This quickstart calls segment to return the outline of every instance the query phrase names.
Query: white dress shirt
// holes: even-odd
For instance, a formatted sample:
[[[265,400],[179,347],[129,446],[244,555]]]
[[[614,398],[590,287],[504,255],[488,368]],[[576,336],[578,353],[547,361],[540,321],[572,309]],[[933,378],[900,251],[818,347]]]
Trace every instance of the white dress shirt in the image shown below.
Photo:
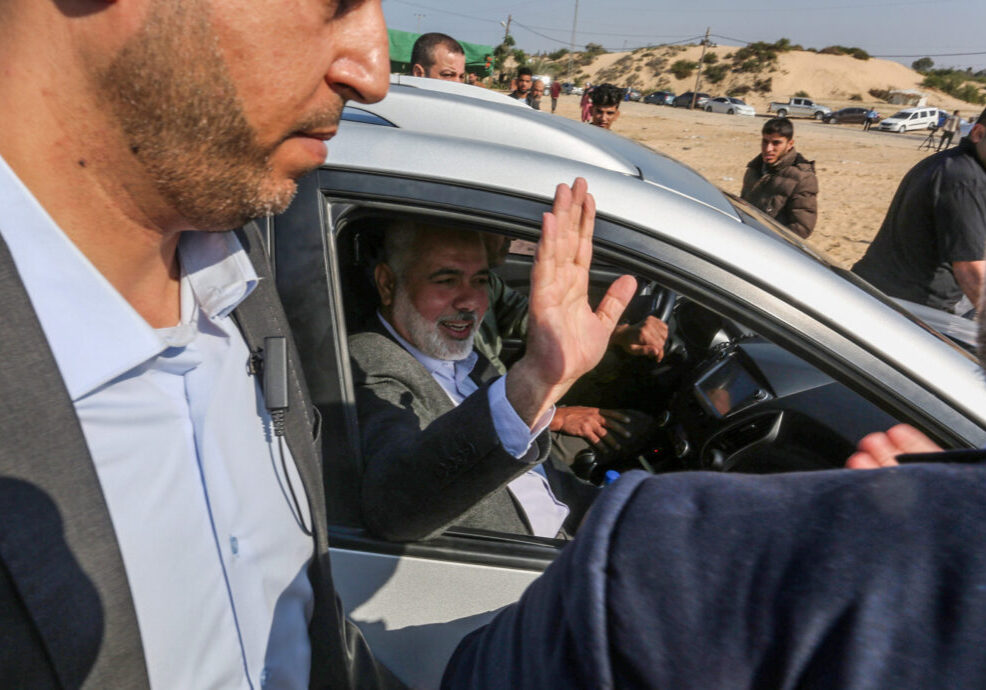
[[[307,632],[314,597],[304,569],[313,554],[313,542],[297,525],[298,518],[310,526],[307,502],[292,459],[286,456],[286,478],[258,383],[248,372],[249,351],[229,313],[250,293],[259,279],[233,234],[188,232],[180,239],[181,319],[173,328],[153,329],[115,290],[56,225],[4,161],[0,160],[0,233],[8,245],[76,409],[107,502],[134,602],[152,688],[307,688],[311,649]],[[301,503],[299,517],[284,482],[290,481]]]
[[[542,467],[538,465],[535,469],[526,471],[506,486],[522,508],[534,535],[552,538],[556,537],[570,509],[553,495]],[[551,423],[554,407],[539,419],[534,429],[530,429],[519,416],[505,396],[505,377],[501,376],[487,389],[493,423],[499,439],[505,450],[516,458],[524,456],[536,438]],[[479,356],[474,349],[464,360],[454,361],[436,359],[420,351],[399,335],[393,327],[378,312],[378,318],[391,335],[432,375],[456,406],[480,387],[469,376],[477,362]]]

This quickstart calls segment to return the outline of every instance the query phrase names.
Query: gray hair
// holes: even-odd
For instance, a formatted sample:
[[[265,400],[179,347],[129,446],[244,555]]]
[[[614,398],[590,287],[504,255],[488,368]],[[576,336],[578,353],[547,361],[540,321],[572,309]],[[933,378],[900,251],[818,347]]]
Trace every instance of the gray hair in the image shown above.
[[[387,264],[394,272],[399,282],[403,282],[410,267],[415,259],[414,246],[419,234],[426,232],[435,232],[454,233],[464,237],[469,236],[486,248],[481,232],[431,222],[423,220],[405,219],[398,219],[388,222],[384,228],[383,256],[381,261]]]
[[[382,262],[387,264],[394,272],[399,281],[403,281],[412,259],[412,251],[415,238],[421,226],[411,220],[395,220],[388,224],[384,231],[383,255]]]

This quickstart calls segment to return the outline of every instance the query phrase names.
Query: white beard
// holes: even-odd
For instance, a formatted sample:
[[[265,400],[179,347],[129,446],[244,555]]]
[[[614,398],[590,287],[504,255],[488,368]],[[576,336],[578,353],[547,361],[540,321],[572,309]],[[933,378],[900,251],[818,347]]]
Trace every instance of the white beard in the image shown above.
[[[465,359],[472,352],[475,333],[475,325],[467,338],[459,340],[448,337],[440,331],[439,324],[443,319],[431,322],[424,318],[413,305],[402,285],[398,284],[395,290],[393,312],[394,322],[407,324],[411,344],[423,353],[433,358],[445,361],[459,361]],[[453,320],[476,320],[476,314],[472,312],[460,312]]]

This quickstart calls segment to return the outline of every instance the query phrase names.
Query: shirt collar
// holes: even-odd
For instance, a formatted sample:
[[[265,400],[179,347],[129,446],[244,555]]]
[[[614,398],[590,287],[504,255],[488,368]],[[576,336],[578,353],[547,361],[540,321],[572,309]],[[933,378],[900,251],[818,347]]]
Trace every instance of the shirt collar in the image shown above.
[[[5,209],[0,221],[0,233],[7,245],[59,368],[71,398],[76,400],[160,353],[169,345],[126,301],[68,238],[5,162],[0,157],[0,208]],[[226,316],[256,285],[257,277],[236,237],[231,233],[184,232],[179,246],[184,281],[188,281],[199,308],[212,317]],[[186,303],[182,310],[182,321],[193,312]]]
[[[457,384],[470,374],[478,360],[478,353],[473,349],[467,357],[461,360],[443,360],[429,356],[419,350],[402,337],[378,311],[377,316],[389,333],[433,376],[439,375],[455,379]]]

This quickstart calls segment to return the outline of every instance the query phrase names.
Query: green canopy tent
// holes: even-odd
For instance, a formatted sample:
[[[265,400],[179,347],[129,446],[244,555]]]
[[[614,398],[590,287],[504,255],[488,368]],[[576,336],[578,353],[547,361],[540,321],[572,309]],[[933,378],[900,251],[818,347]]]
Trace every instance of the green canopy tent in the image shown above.
[[[388,29],[391,68],[391,72],[409,74],[411,67],[410,61],[413,45],[421,34],[392,29]],[[487,76],[492,73],[493,59],[493,46],[470,43],[459,41],[465,53],[467,72]]]

